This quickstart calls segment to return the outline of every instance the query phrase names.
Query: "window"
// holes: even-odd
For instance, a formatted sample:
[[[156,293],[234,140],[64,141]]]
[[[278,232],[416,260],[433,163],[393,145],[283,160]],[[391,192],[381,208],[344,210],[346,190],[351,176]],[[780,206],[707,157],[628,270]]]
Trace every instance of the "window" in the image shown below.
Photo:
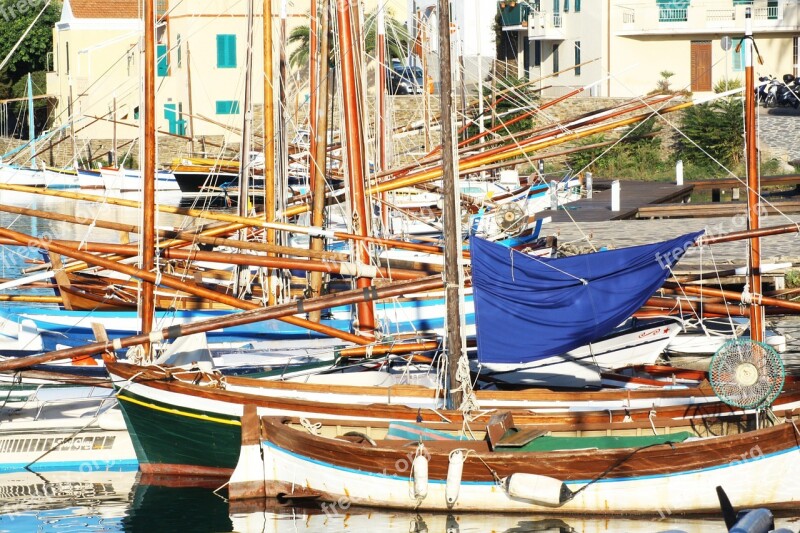
[[[564,0],[564,11],[565,13],[569,12],[570,7],[569,4],[569,0]]]
[[[240,106],[238,101],[216,101],[216,114],[221,115],[225,115],[240,114]]]
[[[793,66],[793,74],[796,78],[799,75],[798,70],[798,65],[800,57],[799,58],[800,41],[800,37],[794,37],[793,40],[792,64]]]
[[[534,54],[533,67],[541,67],[542,49],[542,43],[539,39],[534,42]]]
[[[65,44],[65,49],[66,49],[65,53],[66,63],[66,74],[69,75],[70,73],[70,61],[69,48],[69,44],[67,41]]]
[[[574,62],[576,67],[574,71],[575,76],[580,76],[581,72],[581,67],[579,66],[581,62],[581,46],[580,41],[575,41],[574,56]]]
[[[168,45],[164,44],[158,44],[157,47],[156,57],[157,65],[157,76],[162,77],[168,76],[169,72],[169,64]]]
[[[553,44],[552,50],[553,62],[553,73],[556,74],[560,70],[559,63],[559,56],[558,51],[559,45],[557,44]]]
[[[559,13],[560,9],[560,0],[553,0],[553,13],[555,14]]]
[[[576,13],[581,11],[581,0],[575,0],[574,3],[574,10]]]
[[[236,68],[236,35],[232,34],[217,34],[217,68]]]
[[[182,51],[181,46],[182,48],[181,35],[177,33],[176,42],[177,65],[177,69],[182,67]]]
[[[745,46],[747,46],[747,43],[741,43],[743,44],[739,47],[739,51],[736,50],[737,46],[732,46],[731,50],[732,56],[732,65],[733,71],[738,72],[744,71],[745,65]],[[734,42],[738,42],[735,39]]]

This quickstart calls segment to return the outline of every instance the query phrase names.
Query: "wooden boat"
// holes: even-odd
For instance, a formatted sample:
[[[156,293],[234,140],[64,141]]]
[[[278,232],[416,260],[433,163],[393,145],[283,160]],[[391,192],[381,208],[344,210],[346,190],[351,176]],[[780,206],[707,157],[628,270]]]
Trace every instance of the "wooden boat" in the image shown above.
[[[308,384],[293,382],[269,382],[244,378],[226,377],[201,371],[138,366],[107,361],[107,366],[134,442],[143,472],[179,475],[230,476],[239,455],[242,413],[245,405],[257,406],[258,414],[346,420],[383,421],[396,420],[461,423],[465,414],[458,410],[445,410],[441,391],[415,386],[371,387]],[[708,384],[695,388],[575,392],[534,389],[522,391],[475,391],[480,410],[472,415],[484,421],[498,409],[519,409],[513,413],[520,422],[567,423],[629,420],[649,426],[651,413],[663,418],[688,418],[700,427],[704,419],[716,421],[722,414],[734,411],[721,405]],[[777,400],[775,408],[785,410],[797,407],[797,392],[787,392]]]
[[[542,431],[515,425],[506,418],[490,422],[484,439],[460,440],[439,435],[412,439],[373,438],[365,434],[366,427],[353,424],[356,432],[334,438],[317,434],[321,429],[294,428],[275,417],[256,418],[255,408],[248,408],[243,423],[243,453],[228,486],[230,498],[276,498],[384,508],[445,511],[606,514],[650,514],[659,509],[679,509],[683,513],[715,512],[719,505],[715,488],[721,485],[733,501],[744,507],[769,505],[770,509],[796,509],[800,499],[800,430],[794,421],[738,435],[701,439],[682,439],[676,435],[659,441],[631,441],[614,444],[592,438],[541,445]],[[550,447],[549,451],[524,451]]]

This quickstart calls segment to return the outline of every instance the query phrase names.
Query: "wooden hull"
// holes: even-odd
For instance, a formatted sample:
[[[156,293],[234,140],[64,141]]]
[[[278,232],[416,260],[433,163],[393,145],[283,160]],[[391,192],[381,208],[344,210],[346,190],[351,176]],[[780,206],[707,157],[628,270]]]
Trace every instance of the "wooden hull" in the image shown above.
[[[249,466],[249,476],[238,468],[228,488],[232,496],[239,494],[240,482],[253,483],[252,475],[264,473],[261,479],[267,497],[310,498],[333,504],[439,511],[473,511],[608,514],[668,514],[674,511],[698,513],[717,511],[719,505],[715,488],[721,485],[737,506],[796,509],[800,501],[800,432],[792,422],[735,436],[639,448],[510,453],[489,451],[483,441],[473,443],[463,465],[463,472],[456,501],[448,505],[446,495],[450,451],[466,448],[463,441],[426,441],[421,453],[428,457],[427,495],[415,499],[410,465],[416,454],[414,442],[379,441],[376,446],[316,436],[284,426],[277,419],[262,419],[262,441],[255,450],[263,454],[263,470]],[[534,494],[529,497],[512,496],[502,484],[514,474],[531,474],[550,477],[563,482],[575,495],[562,503],[546,504]]]
[[[432,390],[414,386],[378,387],[356,387],[273,382],[233,377],[226,378],[224,387],[198,372],[179,373],[110,362],[107,367],[117,389],[117,396],[127,422],[142,469],[146,472],[180,475],[230,476],[239,456],[242,416],[245,405],[256,405],[259,416],[284,416],[384,423],[392,420],[463,423],[463,412],[442,410],[442,401]],[[520,423],[548,425],[567,424],[574,428],[588,429],[594,424],[613,422],[623,428],[650,428],[653,404],[674,402],[678,407],[656,407],[656,422],[663,426],[688,426],[697,435],[724,434],[739,429],[722,425],[720,419],[733,410],[717,402],[710,403],[709,392],[702,388],[695,391],[686,390],[608,391],[573,393],[542,390],[484,393],[483,398],[498,405],[514,404],[523,407],[513,415]],[[778,399],[777,405],[786,408],[797,405],[798,394],[791,393]],[[489,409],[476,415],[479,424],[497,411]],[[689,421],[673,420],[688,417]],[[569,412],[568,405],[576,408]]]

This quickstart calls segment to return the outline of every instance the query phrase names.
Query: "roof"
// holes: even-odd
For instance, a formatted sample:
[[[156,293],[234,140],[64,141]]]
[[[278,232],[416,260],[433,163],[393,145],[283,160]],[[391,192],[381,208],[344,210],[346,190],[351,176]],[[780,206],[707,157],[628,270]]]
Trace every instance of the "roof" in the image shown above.
[[[77,19],[133,19],[140,18],[139,4],[138,0],[69,0],[69,2],[73,17]]]

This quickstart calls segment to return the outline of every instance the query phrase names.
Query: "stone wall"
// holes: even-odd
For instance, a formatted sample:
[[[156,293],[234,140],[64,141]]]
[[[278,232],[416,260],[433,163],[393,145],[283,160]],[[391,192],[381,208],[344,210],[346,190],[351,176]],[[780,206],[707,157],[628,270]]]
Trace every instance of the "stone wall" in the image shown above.
[[[400,165],[414,162],[440,143],[441,132],[438,126],[439,96],[428,95],[431,120],[426,123],[422,95],[388,97],[387,108],[394,134],[391,146],[393,165]],[[174,158],[186,157],[192,154],[199,156],[206,154],[211,157],[235,157],[239,149],[238,131],[226,136],[208,136],[196,139],[193,145],[187,139],[168,135],[158,135],[158,165],[169,164]],[[64,134],[37,146],[42,160],[53,166],[72,166],[74,149],[82,165],[90,159],[96,164],[109,165],[108,153],[112,145],[111,139],[78,139],[74,147],[69,137]],[[548,108],[538,123],[543,124],[556,120],[563,121],[602,109],[615,107],[628,100],[621,99],[586,97],[573,97]],[[128,152],[133,157],[128,166],[138,167],[139,159],[138,139],[117,139],[118,157],[120,161]],[[254,149],[261,150],[261,144],[258,140],[261,134],[262,108],[258,105],[254,111],[254,120],[256,141]],[[25,142],[17,139],[0,138],[0,153],[4,153]],[[672,130],[665,126],[662,130],[663,139],[662,146],[671,146]],[[367,121],[371,128],[374,121],[373,102],[369,102]],[[341,130],[340,117],[338,112],[332,122],[332,129]],[[297,125],[287,126],[290,140],[294,135]],[[554,147],[544,152],[560,151],[564,147]],[[22,154],[20,160],[27,160],[27,156]]]

